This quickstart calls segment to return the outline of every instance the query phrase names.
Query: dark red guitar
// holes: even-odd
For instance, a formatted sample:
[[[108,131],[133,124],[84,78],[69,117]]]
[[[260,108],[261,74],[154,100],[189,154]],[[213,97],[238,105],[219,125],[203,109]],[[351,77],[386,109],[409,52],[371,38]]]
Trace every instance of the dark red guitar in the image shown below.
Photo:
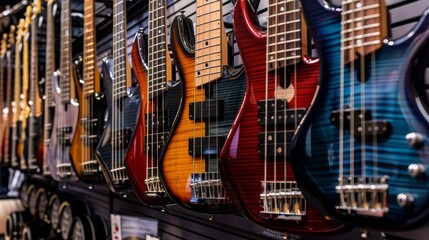
[[[241,213],[254,222],[272,229],[297,233],[323,234],[343,229],[341,223],[329,220],[309,205],[297,184],[290,165],[289,148],[291,138],[311,103],[317,88],[319,72],[318,60],[306,56],[311,49],[306,49],[309,41],[306,34],[305,23],[302,21],[299,2],[295,0],[269,0],[267,33],[263,33],[257,22],[257,17],[247,0],[238,0],[234,10],[234,30],[247,77],[246,95],[237,118],[222,150],[220,164],[222,180],[234,203]]]

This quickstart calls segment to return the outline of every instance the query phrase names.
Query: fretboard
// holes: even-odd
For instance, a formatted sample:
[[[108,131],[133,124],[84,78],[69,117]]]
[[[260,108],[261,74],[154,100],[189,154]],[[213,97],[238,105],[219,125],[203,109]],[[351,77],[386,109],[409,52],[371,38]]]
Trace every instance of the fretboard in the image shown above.
[[[12,91],[11,89],[13,88],[12,81],[13,76],[12,73],[12,51],[13,50],[9,49],[6,54],[7,64],[7,70],[6,89],[6,105],[10,114],[11,110],[12,112],[11,107],[10,105],[12,100]],[[13,118],[9,117],[10,120]]]
[[[84,13],[84,43],[83,66],[83,75],[84,79],[83,90],[83,96],[84,94],[83,102],[87,103],[88,99],[86,96],[94,93],[95,87],[95,74],[96,62],[95,36],[94,32],[95,26],[95,5],[94,0],[85,0]]]
[[[196,19],[195,67],[195,83],[197,87],[216,80],[222,76],[222,69],[226,62],[227,51],[226,40],[226,36],[223,25],[222,5],[222,1],[216,0],[197,0]]]
[[[124,11],[126,8],[126,4],[124,0],[117,0],[113,2],[113,29],[114,27],[113,35],[113,64],[114,62],[113,71],[113,85],[112,89],[114,102],[118,102],[114,99],[122,98],[126,93],[126,89],[127,87],[126,82],[127,78],[126,59],[127,55],[126,46],[126,12]]]
[[[342,3],[342,50],[344,54],[344,62],[347,63],[355,59],[359,56],[364,56],[381,48],[383,39],[387,36],[387,17],[386,8],[384,0],[344,0]]]
[[[39,80],[38,71],[38,56],[37,33],[37,28],[38,30],[37,23],[37,17],[34,17],[34,18],[31,25],[31,54],[30,59],[31,57],[30,76],[30,94],[29,99],[32,104],[32,106],[30,112],[31,116],[39,116],[41,113],[41,104],[39,96],[38,87],[38,78]]]
[[[267,70],[269,71],[285,67],[296,64],[300,61],[302,53],[301,44],[301,35],[302,31],[301,26],[301,14],[299,1],[295,0],[269,0],[268,11],[267,42],[267,63],[268,65]]]
[[[47,9],[46,20],[46,29],[47,33],[46,40],[46,59],[45,82],[45,100],[48,107],[54,105],[53,88],[53,84],[52,80],[55,69],[55,59],[54,54],[55,50],[54,27],[53,7],[53,3],[48,3]]]
[[[159,92],[166,88],[167,60],[166,56],[167,56],[166,38],[165,1],[163,0],[149,0],[149,24],[148,38],[149,42],[148,75],[148,93],[149,98],[156,96]]]
[[[62,0],[61,21],[61,46],[60,53],[60,69],[61,75],[60,80],[61,98],[63,103],[66,103],[70,101],[70,89],[71,65],[70,67],[71,61],[71,36],[72,32],[71,31],[70,8],[70,0]]]
[[[20,112],[20,108],[19,101],[20,103],[21,85],[21,52],[20,50],[21,46],[21,42],[22,36],[20,36],[20,32],[19,34],[18,32],[17,39],[15,46],[15,64],[14,85],[14,95],[15,109],[16,109],[13,113],[13,120],[15,123],[18,119],[18,115]]]
[[[5,104],[4,93],[3,89],[5,89],[6,85],[5,87],[4,74],[4,63],[5,59],[4,56],[1,56],[0,61],[0,110],[2,111],[4,108]],[[0,122],[2,122],[2,119],[0,119]]]

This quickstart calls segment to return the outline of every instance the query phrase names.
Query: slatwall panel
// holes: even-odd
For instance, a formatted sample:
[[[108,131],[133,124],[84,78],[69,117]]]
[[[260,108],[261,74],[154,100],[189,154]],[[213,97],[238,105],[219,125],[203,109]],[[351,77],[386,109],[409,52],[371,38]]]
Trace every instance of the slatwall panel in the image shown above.
[[[69,193],[73,199],[85,200],[91,209],[92,213],[101,216],[108,222],[110,221],[110,213],[130,215],[159,219],[159,232],[162,239],[283,239],[284,234],[256,225],[237,214],[225,215],[215,217],[191,212],[172,205],[163,210],[146,207],[140,204],[133,193],[123,196],[114,196],[110,193],[105,185],[89,185],[82,183],[71,183],[54,185],[60,192]],[[416,23],[423,10],[429,7],[429,0],[386,0],[389,10],[392,28],[391,32],[394,39],[406,35]],[[107,1],[100,1],[97,5],[97,50],[98,54],[97,59],[100,66],[102,58],[112,54],[112,41],[111,4]],[[128,54],[130,54],[131,46],[135,33],[142,27],[147,33],[147,25],[148,17],[146,1],[129,1],[128,24]],[[185,14],[195,21],[195,1],[185,0],[174,1],[168,0],[168,26],[182,10]],[[335,236],[307,236],[289,235],[289,239],[359,239],[362,233],[361,229],[355,229],[350,232]],[[75,57],[81,56],[82,32],[78,32],[83,23],[77,19],[72,22],[78,30],[74,32],[74,47]],[[228,23],[232,23],[231,12],[233,4],[230,0],[223,0],[224,20]],[[259,18],[262,25],[266,25],[267,5],[267,0],[261,0],[258,8]],[[403,236],[410,237],[414,239],[426,239],[427,232],[418,232],[402,233]],[[242,64],[236,44],[234,44],[234,59],[233,64],[238,67]],[[73,1],[72,10],[82,13],[83,1]],[[380,239],[382,234],[378,232],[371,232],[367,239]],[[44,57],[43,48],[38,55]],[[40,32],[39,37],[43,38],[44,33]],[[231,32],[232,28],[227,28],[227,32]],[[42,46],[44,40],[39,40]]]

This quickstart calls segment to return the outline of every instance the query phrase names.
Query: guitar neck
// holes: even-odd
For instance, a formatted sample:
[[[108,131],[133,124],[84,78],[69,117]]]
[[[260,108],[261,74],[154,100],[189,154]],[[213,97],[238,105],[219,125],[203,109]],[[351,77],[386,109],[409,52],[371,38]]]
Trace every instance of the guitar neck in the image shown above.
[[[83,88],[83,93],[84,97],[82,100],[84,105],[88,106],[89,95],[94,94],[95,90],[96,64],[96,51],[95,47],[96,45],[96,41],[94,32],[95,26],[95,4],[94,0],[85,0],[84,15],[84,23],[85,27],[84,36],[84,42],[85,50],[83,56],[83,77],[84,81]],[[90,113],[85,113],[83,114],[87,115]]]
[[[41,99],[39,93],[39,86],[38,81],[39,77],[38,68],[38,55],[37,32],[37,17],[34,17],[31,26],[31,53],[30,82],[30,93],[29,100],[33,103],[30,112],[30,116],[40,116],[42,113]]]
[[[122,97],[126,94],[128,73],[126,60],[127,56],[127,52],[126,37],[127,37],[126,12],[124,11],[126,8],[126,4],[124,0],[115,0],[113,6],[113,25],[114,29],[113,38],[113,60],[114,64],[113,69],[113,87],[112,91],[114,93],[112,97],[114,105],[118,102],[117,99]]]
[[[61,99],[63,103],[68,103],[70,100],[70,83],[72,75],[71,70],[71,37],[72,31],[71,33],[70,4],[70,0],[62,0],[61,23],[61,40],[60,69],[61,73],[60,80],[61,95]]]
[[[166,35],[167,30],[166,26],[166,22],[165,15],[166,17],[165,0],[149,0],[149,22],[148,39],[149,43],[148,66],[148,90],[149,98],[155,96],[166,88],[166,82],[168,71],[169,64],[167,60],[167,55],[169,54],[167,50]]]
[[[53,10],[53,3],[48,3],[47,7],[46,22],[46,50],[46,61],[45,80],[45,96],[46,106],[54,106],[53,87],[53,83],[51,80],[53,76],[55,69],[55,59],[54,55],[55,49],[54,23]]]
[[[270,71],[280,68],[282,68],[299,63],[302,55],[302,44],[301,12],[299,2],[296,0],[269,0],[268,11],[267,42],[267,70]]]
[[[344,57],[344,64],[354,60],[360,56],[364,56],[381,48],[383,44],[383,39],[387,37],[388,33],[387,9],[384,0],[372,0],[356,3],[356,1],[349,0],[347,1],[342,1],[342,19],[341,24],[342,28],[341,39],[342,44],[341,47]]]
[[[216,80],[222,77],[222,66],[227,64],[227,46],[226,37],[223,20],[222,7],[222,1],[216,0],[197,0],[196,19],[195,65],[195,79],[197,87]]]
[[[13,122],[15,123],[18,119],[18,118],[20,111],[20,106],[19,101],[20,103],[21,85],[21,50],[20,52],[21,44],[21,36],[17,36],[17,41],[15,47],[15,65],[14,86],[14,99],[15,105],[14,107],[15,111],[13,111]]]

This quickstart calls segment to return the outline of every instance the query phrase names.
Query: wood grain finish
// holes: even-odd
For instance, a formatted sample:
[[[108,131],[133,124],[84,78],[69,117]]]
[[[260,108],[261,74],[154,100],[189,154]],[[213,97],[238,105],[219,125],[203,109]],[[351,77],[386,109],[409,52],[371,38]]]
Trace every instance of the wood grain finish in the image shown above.
[[[78,177],[82,180],[88,182],[99,182],[103,180],[95,154],[95,148],[102,133],[104,125],[104,119],[106,107],[106,100],[100,90],[100,76],[96,62],[95,15],[95,0],[85,0],[84,11],[84,23],[85,27],[84,36],[83,68],[82,85],[77,84],[77,98],[79,103],[78,120],[76,128],[76,132],[71,143],[70,152],[74,169]]]
[[[179,121],[174,133],[171,137],[169,145],[165,152],[163,159],[161,161],[161,169],[162,179],[170,196],[174,199],[185,204],[190,204],[191,194],[191,190],[189,187],[190,175],[196,169],[206,169],[205,160],[200,158],[194,158],[188,154],[188,139],[198,135],[204,134],[206,130],[204,122],[195,122],[189,119],[189,104],[193,102],[205,100],[204,91],[196,88],[194,77],[194,67],[195,61],[194,56],[194,52],[187,51],[179,34],[179,24],[184,24],[178,22],[176,18],[171,27],[171,41],[173,53],[177,68],[181,75],[181,79],[184,89],[183,108],[183,112],[180,116]]]
[[[244,101],[221,153],[220,170],[224,184],[234,203],[243,215],[260,225],[281,231],[311,234],[325,234],[340,230],[343,225],[335,221],[328,220],[314,209],[311,205],[307,203],[307,214],[301,220],[295,221],[261,217],[262,208],[260,194],[264,191],[261,187],[261,181],[276,181],[280,183],[284,181],[296,181],[291,166],[290,157],[278,158],[276,162],[272,159],[261,158],[259,152],[258,134],[265,131],[266,127],[258,125],[258,101],[276,98],[276,93],[280,87],[280,74],[284,70],[271,71],[267,73],[266,57],[267,35],[262,31],[257,22],[257,17],[246,0],[241,0],[236,3],[234,10],[234,30],[237,35],[237,43],[244,63],[247,79],[247,87]],[[290,74],[290,87],[295,90],[288,102],[288,109],[308,108],[316,91],[319,73],[319,65],[317,60],[313,60],[304,55],[301,61]],[[299,122],[289,125],[288,130],[293,130],[298,126]]]

